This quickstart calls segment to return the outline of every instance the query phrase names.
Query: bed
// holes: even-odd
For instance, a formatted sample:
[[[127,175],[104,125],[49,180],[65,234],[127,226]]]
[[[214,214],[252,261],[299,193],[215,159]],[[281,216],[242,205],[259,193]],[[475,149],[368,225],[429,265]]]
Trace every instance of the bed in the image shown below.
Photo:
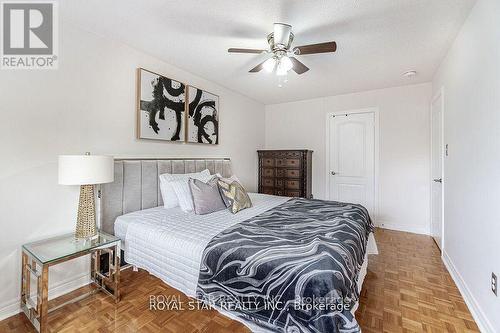
[[[231,165],[229,159],[179,160],[116,160],[115,165],[115,182],[103,187],[100,205],[100,214],[103,229],[121,238],[125,252],[125,260],[130,264],[146,270],[187,295],[199,299],[209,296],[224,294],[226,287],[222,283],[203,283],[214,277],[210,274],[227,276],[227,272],[213,272],[207,267],[214,263],[212,253],[229,253],[228,256],[244,250],[242,246],[226,247],[229,243],[247,230],[255,230],[257,224],[268,226],[278,215],[306,205],[312,201],[299,202],[306,199],[293,199],[261,194],[249,193],[254,206],[233,215],[226,210],[204,215],[183,212],[179,207],[163,209],[157,175],[164,173],[186,173],[204,170],[207,167],[211,173],[219,173],[226,177],[232,176]],[[221,303],[214,302],[210,304],[230,317],[242,322],[254,331],[274,331],[283,325],[283,319],[278,316],[266,323],[260,320],[255,311],[238,312],[219,305]],[[356,253],[363,256],[358,262],[355,286],[359,294],[367,270],[368,254],[377,254],[373,233],[369,233],[368,237],[362,241],[353,241],[361,243]],[[345,328],[356,332],[355,321],[348,320]],[[331,203],[330,211],[344,209],[338,204]],[[314,201],[313,204],[324,208],[329,202]],[[287,328],[299,327],[298,331],[309,331],[300,327],[301,323],[295,323]],[[357,307],[357,302],[349,310],[353,315]],[[362,213],[363,207],[350,207]],[[297,215],[298,210],[289,215],[289,219]],[[258,242],[248,248],[252,248],[263,242]],[[306,220],[305,215],[297,221]],[[346,234],[345,229],[338,234]],[[319,327],[328,327],[323,323]],[[247,254],[240,252],[240,257]]]

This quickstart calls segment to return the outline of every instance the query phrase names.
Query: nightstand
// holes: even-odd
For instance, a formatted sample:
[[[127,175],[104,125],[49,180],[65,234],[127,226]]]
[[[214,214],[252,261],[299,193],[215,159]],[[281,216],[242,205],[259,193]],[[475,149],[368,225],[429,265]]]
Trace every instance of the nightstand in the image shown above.
[[[74,233],[64,235],[22,245],[22,263],[21,308],[31,322],[38,331],[43,333],[48,331],[47,323],[48,313],[70,303],[80,300],[84,297],[102,291],[114,298],[117,303],[120,299],[119,289],[120,273],[120,239],[104,232],[98,230],[98,235],[93,239],[75,239]],[[88,293],[51,309],[48,308],[48,275],[49,267],[87,254],[91,255],[90,277],[92,284],[97,287]],[[109,253],[109,271],[104,273],[100,271],[100,258],[103,253]],[[31,300],[30,283],[32,274],[37,282],[36,301]]]

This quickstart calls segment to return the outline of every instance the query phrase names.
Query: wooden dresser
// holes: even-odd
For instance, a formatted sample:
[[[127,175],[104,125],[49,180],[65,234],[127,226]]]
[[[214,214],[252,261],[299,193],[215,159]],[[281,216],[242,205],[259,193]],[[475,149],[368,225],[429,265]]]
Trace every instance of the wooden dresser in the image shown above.
[[[258,150],[259,164],[259,185],[258,189],[259,193],[272,194],[272,195],[296,197],[312,198],[312,150]]]

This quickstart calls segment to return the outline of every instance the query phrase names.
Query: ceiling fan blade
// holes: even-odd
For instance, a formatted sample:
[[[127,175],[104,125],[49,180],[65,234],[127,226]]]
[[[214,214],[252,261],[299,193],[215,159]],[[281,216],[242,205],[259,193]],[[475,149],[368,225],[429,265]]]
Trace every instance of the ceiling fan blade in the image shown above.
[[[236,48],[229,48],[228,51],[230,53],[246,53],[259,54],[264,52],[267,50],[259,49],[254,49]]]
[[[266,58],[266,60],[262,62],[253,68],[248,72],[253,73],[259,72],[264,68],[263,65],[267,60]]]
[[[292,69],[299,75],[304,73],[308,71],[310,69],[294,57],[289,57],[293,65]]]
[[[335,52],[337,48],[337,45],[335,41],[331,41],[333,42],[329,42],[314,44],[299,46],[294,48],[294,52],[299,55],[315,54],[320,53]]]
[[[274,28],[273,33],[274,43],[275,45],[280,44],[285,45],[285,46],[289,44],[290,37],[292,26],[287,24],[281,23],[274,23]]]

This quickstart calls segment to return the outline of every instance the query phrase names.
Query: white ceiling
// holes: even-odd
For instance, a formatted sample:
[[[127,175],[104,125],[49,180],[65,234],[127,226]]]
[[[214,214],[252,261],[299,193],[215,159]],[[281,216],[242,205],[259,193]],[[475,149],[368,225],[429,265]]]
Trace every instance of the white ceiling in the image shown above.
[[[61,2],[60,9],[62,19],[76,24],[90,31],[116,39],[176,66],[248,96],[265,104],[284,102],[430,81],[436,69],[476,0],[279,0],[212,0],[208,1],[192,0],[90,0],[82,1],[66,0]],[[303,75],[290,74],[288,83],[282,88],[277,87],[277,76],[266,73],[249,74],[248,70],[263,60],[264,55],[227,53],[228,47],[267,48],[266,36],[272,29],[273,22],[291,23],[295,37],[294,45],[300,45],[335,40],[339,46],[336,54],[305,55],[298,58],[311,69]],[[412,69],[418,70],[418,76],[411,79],[402,77],[401,73]]]

